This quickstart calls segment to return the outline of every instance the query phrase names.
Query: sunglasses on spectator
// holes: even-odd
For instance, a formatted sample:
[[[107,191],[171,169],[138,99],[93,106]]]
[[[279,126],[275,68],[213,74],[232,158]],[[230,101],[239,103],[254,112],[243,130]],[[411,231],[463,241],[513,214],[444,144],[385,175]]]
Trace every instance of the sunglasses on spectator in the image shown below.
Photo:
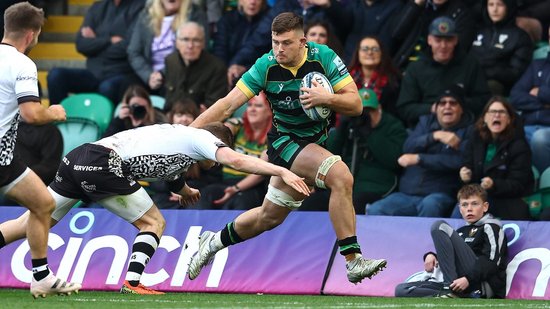
[[[363,52],[367,52],[372,51],[373,53],[377,53],[381,51],[379,47],[372,46],[374,47],[366,46],[362,46],[358,49]]]
[[[439,105],[444,106],[447,104],[448,104],[453,107],[458,105],[460,103],[456,100],[452,99],[443,99],[445,100],[440,100],[436,103]]]

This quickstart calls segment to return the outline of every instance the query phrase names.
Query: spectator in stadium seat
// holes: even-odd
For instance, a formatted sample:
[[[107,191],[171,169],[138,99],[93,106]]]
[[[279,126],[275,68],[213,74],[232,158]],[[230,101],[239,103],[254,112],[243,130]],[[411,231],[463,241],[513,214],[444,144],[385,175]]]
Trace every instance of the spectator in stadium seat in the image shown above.
[[[475,29],[474,16],[468,7],[460,0],[407,0],[406,3],[395,18],[392,26],[391,38],[394,46],[393,59],[395,64],[400,70],[404,70],[410,63],[416,61],[420,56],[427,42],[431,23],[438,17],[446,16],[452,19],[456,25],[454,30],[463,49],[468,50],[474,37]]]
[[[455,195],[460,185],[458,173],[462,163],[462,155],[465,149],[468,128],[474,119],[470,115],[464,112],[464,97],[462,88],[455,85],[443,91],[436,101],[436,109],[435,114],[423,115],[417,125],[407,138],[403,147],[403,154],[397,161],[405,169],[399,181],[399,190],[376,202],[367,206],[366,213],[372,215],[409,216],[432,217],[448,217],[456,203]]]
[[[139,230],[133,244],[125,280],[120,292],[126,294],[165,294],[149,288],[140,283],[142,273],[158,247],[166,223],[162,214],[146,192],[137,181],[141,179],[157,180],[161,179],[169,181],[171,191],[179,194],[179,200],[182,206],[196,202],[200,195],[199,190],[189,187],[182,176],[190,165],[198,162],[205,168],[211,168],[218,162],[246,172],[280,176],[290,186],[303,194],[308,194],[309,190],[303,179],[286,169],[253,157],[238,153],[231,148],[233,137],[229,128],[218,122],[208,124],[199,129],[178,125],[155,125],[124,131],[96,142],[83,144],[66,155],[64,162],[60,164],[55,181],[48,188],[57,206],[51,216],[51,226],[57,224],[80,199],[89,200],[96,202],[133,225]],[[6,222],[4,226],[0,226],[3,234],[9,236],[7,243],[24,238],[28,211],[16,219]],[[10,228],[4,228],[7,222]]]
[[[402,118],[408,127],[413,127],[418,121],[420,116],[435,112],[437,99],[444,90],[453,85],[460,85],[464,90],[464,100],[462,104],[465,113],[471,113],[477,117],[482,110],[490,95],[486,80],[478,61],[474,56],[465,53],[462,49],[458,48],[459,40],[455,22],[449,17],[444,16],[436,18],[431,24],[428,39],[428,47],[418,61],[410,63],[405,72],[401,85],[400,93],[396,106]]]
[[[365,205],[379,200],[394,191],[397,187],[400,167],[397,161],[402,152],[403,146],[407,133],[401,121],[385,111],[379,103],[375,92],[371,89],[364,88],[359,90],[363,105],[363,114],[358,117],[342,117],[340,124],[331,133],[327,142],[327,148],[332,152],[341,156],[343,161],[347,164],[354,177],[353,194],[353,203],[356,214],[365,214]],[[319,210],[324,211],[328,210],[329,192],[315,188],[316,192],[305,200],[299,210]]]
[[[194,21],[206,27],[207,24],[205,12],[200,9],[197,5],[193,4],[191,0],[152,0],[145,8],[140,15],[132,32],[127,51],[130,64],[143,83],[148,86],[151,93],[159,94],[163,81],[163,77],[162,73],[165,63],[164,58],[175,50],[176,32],[180,25],[187,21]]]
[[[327,18],[334,27],[339,38],[344,43],[344,61],[349,64],[352,58],[355,49],[361,38],[365,36],[376,36],[389,50],[392,48],[390,35],[391,31],[391,18],[397,14],[401,9],[403,5],[403,1],[399,0],[352,0],[348,1],[328,0],[310,0],[310,3],[323,7]]]
[[[267,191],[267,179],[265,176],[246,173],[241,172],[228,166],[223,166],[222,182],[208,185],[201,190],[201,199],[192,207],[202,209],[247,210],[261,205],[263,199]],[[231,130],[234,136],[234,150],[240,153],[260,158],[267,161],[267,135],[272,126],[272,114],[271,109],[264,93],[259,94],[248,101],[246,110],[241,118],[230,118],[225,123]]]
[[[433,272],[435,268],[439,268],[443,275],[443,283],[436,283],[427,286],[424,282],[412,282],[400,284],[396,287],[396,297],[420,297],[433,296],[443,298],[506,298],[506,275],[508,248],[506,236],[501,222],[490,214],[490,202],[487,196],[487,192],[478,184],[469,184],[462,187],[457,194],[461,217],[468,223],[455,231],[451,225],[442,220],[438,220],[431,225],[431,236],[436,251],[426,253],[423,259],[426,272]]]
[[[525,72],[511,90],[510,101],[513,106],[519,111],[524,120],[526,137],[531,147],[533,163],[540,173],[550,166],[550,127],[550,52],[545,59],[534,59]],[[550,25],[548,31],[550,38]]]
[[[131,85],[125,92],[118,115],[116,115],[110,123],[103,136],[104,137],[110,136],[122,131],[135,128],[142,126],[151,125],[157,123],[167,123],[166,116],[161,112],[153,107],[149,94],[146,89],[139,85]]]
[[[13,155],[16,145],[19,120],[23,119],[31,124],[37,125],[66,120],[66,114],[63,106],[55,105],[46,108],[40,104],[38,88],[36,64],[24,54],[36,46],[44,21],[44,12],[27,2],[10,5],[3,14],[5,32],[0,45],[0,125],[0,195],[16,201],[29,210],[24,222],[30,225],[14,224],[11,220],[0,224],[0,248],[16,239],[7,229],[17,228],[22,236],[28,235],[28,249],[31,260],[32,274],[29,272],[30,292],[34,298],[57,294],[68,295],[81,289],[81,284],[71,283],[55,276],[48,265],[48,244],[50,217],[55,205],[54,201],[41,179],[27,165]]]
[[[342,45],[340,41],[334,33],[331,24],[323,20],[311,20],[306,24],[304,25],[304,29],[305,35],[307,40],[315,43],[327,45],[336,52],[339,56],[343,54],[343,49]]]
[[[522,121],[518,117],[514,109],[503,97],[495,96],[489,100],[481,116],[477,121],[474,128],[470,133],[464,154],[464,162],[459,174],[463,183],[479,183],[487,192],[490,204],[490,212],[498,218],[506,220],[531,220],[528,204],[522,198],[532,193],[534,188],[534,178],[531,166],[531,152],[525,139]],[[457,206],[451,217],[460,218],[460,212]]]
[[[196,103],[201,112],[227,93],[228,89],[226,77],[227,68],[221,60],[206,50],[205,33],[203,26],[195,22],[190,21],[181,25],[176,34],[176,50],[166,57],[165,62],[165,79],[164,83],[166,103],[164,107],[165,111],[171,110],[171,103],[184,98],[190,99]]]
[[[248,39],[254,32],[258,26],[262,18],[266,15],[269,10],[265,0],[238,0],[238,5],[237,9],[224,13],[221,18],[217,23],[216,33],[213,36],[213,44],[212,53],[224,61],[227,67],[232,63],[235,56],[245,45]],[[235,80],[227,80],[230,87],[234,86]]]
[[[389,113],[396,117],[400,116],[395,106],[399,93],[401,74],[393,64],[390,54],[380,40],[374,36],[364,36],[358,43],[350,62],[348,66],[350,73],[356,84],[358,89],[367,88],[374,90],[381,106],[385,113]]]
[[[227,81],[233,81],[238,79],[254,62],[258,58],[265,53],[269,52],[271,48],[271,25],[274,18],[281,13],[286,12],[292,12],[302,17],[306,24],[311,20],[321,20],[325,19],[324,10],[320,7],[313,5],[308,1],[296,0],[277,0],[273,6],[269,11],[259,22],[253,34],[251,34],[242,47],[234,57],[229,65],[227,76]]]
[[[76,44],[77,51],[86,57],[86,69],[68,68],[57,67],[50,70],[47,78],[49,99],[51,104],[58,104],[71,93],[97,92],[105,96],[115,105],[121,100],[124,92],[130,84],[139,83],[139,79],[134,73],[128,59],[127,48],[132,30],[140,12],[144,6],[145,0],[105,0],[94,2],[87,12],[83,23],[77,35]]]
[[[533,50],[533,44],[527,33],[515,25],[515,20],[517,8],[515,0],[483,0],[483,26],[477,31],[475,40],[472,45],[471,50],[478,60],[484,72],[488,82],[488,85],[493,95],[500,95],[507,96],[514,83],[519,79],[531,61]]]

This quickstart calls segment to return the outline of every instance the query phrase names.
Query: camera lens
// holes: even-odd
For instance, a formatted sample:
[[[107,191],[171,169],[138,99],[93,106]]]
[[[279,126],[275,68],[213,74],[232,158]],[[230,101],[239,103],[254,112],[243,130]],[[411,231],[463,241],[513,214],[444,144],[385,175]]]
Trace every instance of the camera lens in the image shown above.
[[[132,104],[134,105],[130,105],[130,111],[134,118],[138,119],[142,119],[145,118],[147,112],[146,107],[143,106],[138,104]]]

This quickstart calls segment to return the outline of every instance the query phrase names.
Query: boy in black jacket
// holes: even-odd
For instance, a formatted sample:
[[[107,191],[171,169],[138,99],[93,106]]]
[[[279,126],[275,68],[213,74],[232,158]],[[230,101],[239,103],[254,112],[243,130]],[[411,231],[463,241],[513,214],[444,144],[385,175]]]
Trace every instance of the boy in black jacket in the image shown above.
[[[457,195],[461,215],[468,224],[455,230],[443,220],[435,221],[431,228],[431,234],[434,244],[436,253],[430,251],[424,255],[424,264],[426,272],[432,272],[437,265],[443,273],[444,282],[438,289],[436,284],[427,286],[419,282],[402,283],[396,287],[396,296],[426,296],[425,286],[433,290],[433,295],[445,298],[470,297],[497,298],[505,298],[506,284],[507,240],[499,220],[493,218],[487,211],[489,207],[486,191],[478,184],[469,184],[462,187]],[[422,291],[423,295],[418,295]]]

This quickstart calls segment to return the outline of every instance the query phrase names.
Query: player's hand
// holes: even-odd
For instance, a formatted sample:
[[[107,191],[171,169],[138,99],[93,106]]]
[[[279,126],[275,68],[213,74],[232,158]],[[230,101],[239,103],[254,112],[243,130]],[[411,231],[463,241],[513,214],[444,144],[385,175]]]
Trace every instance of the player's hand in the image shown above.
[[[62,105],[56,104],[48,107],[48,111],[53,115],[53,121],[65,121],[66,119],[66,114],[65,110]]]
[[[450,284],[450,288],[451,288],[453,292],[461,293],[465,291],[469,286],[469,282],[466,277],[462,277],[457,279],[456,279]]]
[[[312,88],[304,87],[300,88],[303,94],[299,96],[300,101],[307,109],[320,105],[325,105],[329,102],[331,94],[322,86],[316,81],[312,80]]]
[[[298,176],[292,172],[286,169],[284,169],[284,170],[280,176],[281,176],[284,182],[298,192],[306,196],[309,196],[310,194],[309,186],[304,182],[304,178],[302,178]]]
[[[537,97],[538,96],[539,88],[540,87],[534,87],[530,90],[529,94],[532,96],[533,96]]]
[[[87,26],[81,28],[81,35],[85,38],[95,38],[96,36],[95,32],[94,31],[91,27]]]
[[[425,259],[424,262],[425,271],[428,272],[433,272],[434,270],[434,268],[438,266],[438,262],[436,257],[435,255],[430,253],[431,254],[427,254]]]
[[[183,206],[187,206],[192,205],[199,201],[201,194],[199,190],[194,188],[189,187],[186,185],[180,192],[179,204]]]
[[[485,177],[481,179],[481,184],[480,184],[483,189],[487,190],[492,188],[494,184],[494,181],[489,177]]]
[[[419,155],[417,154],[402,154],[398,159],[398,164],[403,167],[409,167],[407,166],[417,165],[419,162]]]
[[[464,167],[461,168],[459,173],[460,175],[461,180],[466,183],[467,183],[471,181],[472,171],[468,168],[464,166]]]

